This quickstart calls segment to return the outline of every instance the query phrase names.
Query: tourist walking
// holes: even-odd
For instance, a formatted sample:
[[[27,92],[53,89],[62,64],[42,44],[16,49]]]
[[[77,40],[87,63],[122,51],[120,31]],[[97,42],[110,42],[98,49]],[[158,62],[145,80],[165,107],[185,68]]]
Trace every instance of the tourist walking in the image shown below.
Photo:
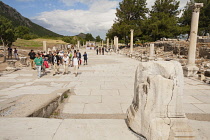
[[[63,62],[64,70],[63,74],[68,74],[68,70],[69,62],[69,56],[68,58],[67,54],[64,54],[63,58]]]
[[[41,56],[39,55],[41,54],[37,54],[35,60],[34,58],[34,62],[35,62],[38,74],[39,75],[37,75],[39,79],[41,76],[41,68],[43,64],[43,60]]]
[[[88,57],[87,59],[87,53],[85,51],[83,55],[84,59],[84,66],[86,64],[87,66],[87,61]]]
[[[79,62],[77,55],[76,54],[76,53],[75,53],[73,57],[72,63],[74,68],[75,78],[78,74]]]
[[[55,76],[55,75],[60,73],[59,68],[60,61],[60,57],[58,56],[56,52],[54,52],[52,61],[53,67],[53,76]]]
[[[104,55],[104,46],[102,49],[102,55]]]
[[[81,52],[80,54],[79,50],[77,50],[77,56],[79,63],[78,61],[79,65],[81,65]]]
[[[18,52],[16,48],[14,48],[14,55],[15,59],[18,59]]]
[[[11,58],[12,60],[12,48],[10,47],[8,47],[8,59]]]
[[[98,48],[96,50],[98,56],[98,50],[99,52]]]
[[[34,60],[36,56],[36,54],[32,49],[31,52],[29,52],[28,56],[30,56],[30,61],[31,69],[34,69],[35,71],[35,65]]]

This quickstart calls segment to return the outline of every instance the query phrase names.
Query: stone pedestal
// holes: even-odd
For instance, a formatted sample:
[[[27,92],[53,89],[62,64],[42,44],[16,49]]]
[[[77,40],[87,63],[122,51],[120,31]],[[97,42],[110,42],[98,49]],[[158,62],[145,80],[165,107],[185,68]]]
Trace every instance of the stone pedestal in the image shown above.
[[[150,49],[149,60],[152,61],[154,60],[154,44],[150,44]]]
[[[107,45],[106,46],[108,50],[109,47],[109,38],[107,38]]]
[[[80,49],[80,41],[78,41],[77,44],[78,49]]]
[[[193,65],[188,65],[183,67],[183,72],[185,77],[192,77],[196,75],[199,69],[197,66]]]
[[[48,48],[47,52],[49,55],[49,52],[52,52],[51,48]]]
[[[127,123],[130,128],[135,132],[139,134],[144,136],[148,140],[176,140],[180,139],[193,140],[195,139],[195,135],[193,130],[188,124],[188,120],[185,115],[183,111],[183,88],[184,84],[183,73],[182,68],[179,62],[173,61],[168,62],[164,61],[152,61],[148,62],[140,63],[136,71],[135,77],[134,92],[134,97],[131,105],[127,111]]]
[[[21,66],[27,66],[27,57],[19,57]]]
[[[8,60],[6,61],[8,66],[6,68],[7,71],[14,70],[16,70],[17,69],[15,65],[15,63],[18,61],[16,60]]]
[[[47,52],[47,47],[46,43],[48,42],[44,41],[43,42],[43,51],[46,52]]]

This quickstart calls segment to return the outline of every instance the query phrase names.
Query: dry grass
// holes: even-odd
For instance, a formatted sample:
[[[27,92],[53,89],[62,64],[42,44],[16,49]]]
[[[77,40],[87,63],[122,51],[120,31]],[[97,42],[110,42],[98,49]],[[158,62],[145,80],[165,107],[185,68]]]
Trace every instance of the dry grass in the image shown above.
[[[13,44],[14,47],[13,48],[15,47],[19,49],[32,49],[37,50],[42,49],[43,45],[43,41],[46,41],[47,43],[47,47],[48,47],[52,48],[50,47],[55,46],[58,44],[68,44],[66,43],[65,42],[61,40],[57,40],[49,39],[38,38],[38,39],[27,40],[21,39],[16,40]]]

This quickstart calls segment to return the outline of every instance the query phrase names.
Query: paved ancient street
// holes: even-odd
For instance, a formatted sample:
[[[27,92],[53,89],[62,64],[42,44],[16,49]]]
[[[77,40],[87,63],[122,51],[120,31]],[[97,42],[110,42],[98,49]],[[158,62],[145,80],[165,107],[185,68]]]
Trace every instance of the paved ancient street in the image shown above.
[[[67,75],[61,75],[52,76],[52,70],[46,70],[49,72],[38,80],[37,76],[37,72],[28,67],[24,67],[17,71],[9,74],[3,74],[0,78],[0,109],[11,107],[5,112],[1,112],[1,115],[6,117],[0,118],[0,139],[6,139],[11,140],[16,139],[29,140],[27,139],[38,140],[63,140],[67,139],[80,140],[111,140],[109,139],[118,140],[132,140],[141,139],[141,138],[128,129],[125,121],[127,108],[131,105],[134,93],[134,84],[135,72],[138,65],[139,61],[129,58],[125,56],[113,53],[112,55],[96,55],[94,51],[88,50],[88,65],[82,65],[79,69],[79,74],[76,78],[73,73],[73,67],[70,68],[71,73]],[[206,140],[210,138],[210,86],[194,78],[185,78],[184,94],[183,98],[186,115],[190,119],[190,124],[196,131],[199,135],[199,140],[202,139]],[[63,104],[60,111],[60,115],[61,119],[24,117],[30,112],[36,111],[43,104],[53,99],[64,91],[70,89],[70,95]],[[17,100],[20,101],[15,104],[13,103]],[[86,50],[81,50],[82,54]],[[63,70],[61,66],[61,71]]]

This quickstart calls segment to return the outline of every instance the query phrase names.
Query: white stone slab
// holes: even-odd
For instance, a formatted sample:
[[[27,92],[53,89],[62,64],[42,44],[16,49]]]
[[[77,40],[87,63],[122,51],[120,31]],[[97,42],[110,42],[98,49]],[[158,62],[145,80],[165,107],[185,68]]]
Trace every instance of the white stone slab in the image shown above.
[[[52,138],[59,126],[62,121],[62,120],[51,119],[35,118],[1,118],[0,121],[0,130],[1,134],[0,135],[0,139],[21,139],[25,140],[29,139],[36,140],[34,139],[45,140],[51,140]]]
[[[123,113],[127,113],[127,110],[131,104],[127,104],[123,103],[122,105],[121,103],[121,106]]]
[[[120,89],[119,91],[120,95],[129,95],[134,96],[134,90],[128,89],[122,90]]]
[[[107,95],[102,95],[102,103],[107,103],[105,104],[112,103],[126,103],[131,104],[133,99],[133,96],[125,95],[121,96],[123,95],[119,96],[107,96],[109,95],[105,96]]]
[[[92,90],[91,93],[91,95],[113,95],[111,96],[115,95],[119,95],[119,94],[118,90]]]
[[[210,96],[200,96],[196,95],[198,96],[193,96],[193,97],[206,104],[210,104]]]
[[[203,113],[205,112],[199,109],[199,108],[192,104],[183,104],[183,109],[185,113]]]
[[[206,113],[210,113],[210,104],[194,104],[195,106]]]
[[[106,119],[101,120],[93,119],[95,120],[88,119],[90,120],[82,119],[73,119],[75,120],[67,119],[69,120],[64,120],[54,137],[53,140],[136,140],[140,139],[136,137],[128,128],[124,120],[111,120],[113,119],[105,120]]]
[[[64,106],[63,113],[76,114],[82,114],[83,113],[85,104],[83,103],[66,103]]]
[[[126,89],[128,88],[124,85],[119,86],[121,85],[101,85],[101,89],[104,90],[115,90],[122,89]]]
[[[203,102],[197,99],[192,96],[183,96],[183,100],[184,98],[183,103],[203,103]]]
[[[104,103],[97,103],[99,104],[95,103],[96,104],[92,103],[90,104],[85,104],[84,114],[122,114],[123,112],[121,108],[120,104],[114,103],[108,103],[110,104]]]
[[[93,96],[87,96],[83,95],[79,96],[75,95],[71,95],[68,100],[69,103],[101,103],[101,96],[95,96],[97,95]]]

